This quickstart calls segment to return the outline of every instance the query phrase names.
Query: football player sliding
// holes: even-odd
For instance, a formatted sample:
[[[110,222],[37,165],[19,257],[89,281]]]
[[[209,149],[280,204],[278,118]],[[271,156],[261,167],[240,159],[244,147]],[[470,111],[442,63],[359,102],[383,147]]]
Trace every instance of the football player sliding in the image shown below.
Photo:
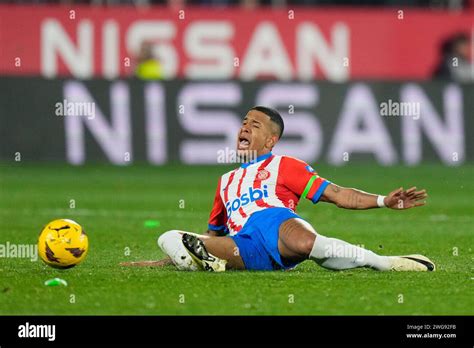
[[[273,154],[272,150],[283,134],[285,124],[277,110],[257,105],[247,113],[237,134],[237,154],[248,162],[219,177],[207,232],[203,235],[177,230],[166,231],[158,239],[158,246],[169,256],[168,260],[137,262],[139,266],[173,264],[180,270],[204,271],[245,270],[288,270],[309,259],[330,270],[341,270],[364,267],[380,271],[435,271],[435,264],[423,255],[383,256],[341,240],[322,235],[296,213],[296,208],[300,198],[307,198],[315,204],[319,202],[331,203],[340,208],[361,210],[384,207],[396,210],[410,209],[424,205],[427,194],[425,190],[417,190],[415,186],[406,190],[402,188],[395,189],[386,196],[368,193],[357,189],[342,187],[319,176],[307,163],[292,157]]]

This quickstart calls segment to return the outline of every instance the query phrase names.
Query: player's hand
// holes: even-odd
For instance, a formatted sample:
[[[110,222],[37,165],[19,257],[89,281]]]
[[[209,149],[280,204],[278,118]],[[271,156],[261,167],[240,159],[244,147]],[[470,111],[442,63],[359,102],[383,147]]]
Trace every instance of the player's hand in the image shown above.
[[[392,209],[402,210],[425,205],[426,202],[424,201],[428,196],[425,189],[418,191],[416,187],[413,187],[405,191],[402,187],[395,190],[390,193],[385,197],[384,202],[386,206]]]

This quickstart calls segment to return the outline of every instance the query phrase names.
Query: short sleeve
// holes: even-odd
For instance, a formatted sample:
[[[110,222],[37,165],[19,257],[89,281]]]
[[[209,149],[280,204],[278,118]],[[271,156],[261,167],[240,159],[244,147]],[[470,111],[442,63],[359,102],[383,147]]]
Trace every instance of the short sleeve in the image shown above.
[[[305,162],[292,157],[284,156],[281,161],[280,168],[280,174],[282,177],[284,185],[297,196],[309,199],[314,203],[318,202],[325,189],[331,182],[321,177],[314,171],[312,167]]]

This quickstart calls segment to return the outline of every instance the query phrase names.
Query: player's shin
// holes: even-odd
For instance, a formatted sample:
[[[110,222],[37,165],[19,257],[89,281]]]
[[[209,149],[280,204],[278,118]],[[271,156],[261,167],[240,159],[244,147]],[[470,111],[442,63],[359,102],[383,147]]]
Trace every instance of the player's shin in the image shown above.
[[[192,258],[183,244],[182,239],[183,233],[189,233],[184,231],[173,230],[163,233],[158,239],[158,244],[162,251],[170,257],[174,265],[180,270],[186,270],[195,271],[199,270],[199,268],[195,261]]]
[[[312,249],[309,258],[313,260],[321,266],[333,270],[341,270],[362,267],[368,267],[382,271],[388,271],[391,267],[391,263],[389,257],[377,255],[373,252],[338,239],[326,237],[318,234],[316,238]]]

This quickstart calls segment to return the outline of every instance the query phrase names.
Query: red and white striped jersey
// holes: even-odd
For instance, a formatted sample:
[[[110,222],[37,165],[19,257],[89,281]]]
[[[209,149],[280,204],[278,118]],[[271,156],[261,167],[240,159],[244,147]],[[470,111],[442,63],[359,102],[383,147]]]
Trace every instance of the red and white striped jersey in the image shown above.
[[[273,207],[286,207],[294,211],[301,197],[309,198],[314,204],[318,202],[324,190],[330,182],[318,176],[316,172],[306,163],[293,157],[275,155],[268,153],[251,162],[243,164],[239,167],[221,176],[218,183],[213,206],[210,216],[208,229],[216,231],[224,231],[233,236],[240,231],[253,213],[265,209]]]

